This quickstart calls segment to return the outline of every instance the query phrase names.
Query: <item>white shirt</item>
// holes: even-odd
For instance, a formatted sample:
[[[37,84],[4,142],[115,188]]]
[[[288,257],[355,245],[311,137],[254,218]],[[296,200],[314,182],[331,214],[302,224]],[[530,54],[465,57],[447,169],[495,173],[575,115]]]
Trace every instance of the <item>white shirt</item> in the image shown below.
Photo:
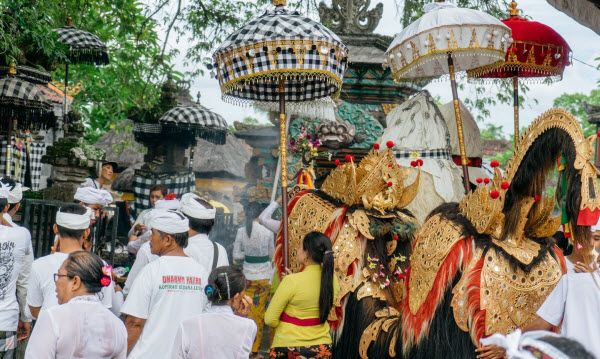
[[[148,209],[142,210],[136,219],[134,223],[128,232],[128,237],[134,234],[134,230],[137,224],[142,224],[147,227],[149,227],[148,226],[146,222],[145,223],[146,215],[152,211],[152,207]]]
[[[16,292],[20,310],[20,320],[24,322],[31,322],[31,317],[27,315],[28,311],[27,302],[26,304],[27,291],[31,269],[34,258],[30,232],[25,228],[19,226],[12,221],[12,217],[7,213],[3,213],[3,217],[11,226],[25,229],[29,234],[26,238],[23,237],[29,247],[29,253],[24,257],[22,265],[18,275]]]
[[[32,254],[30,232],[24,228],[0,225],[0,331],[15,331],[18,324],[20,310],[16,294],[18,277],[26,257]]]
[[[134,283],[122,309],[123,313],[139,318],[146,319],[145,324],[138,340],[129,355],[128,359],[145,358],[168,358],[172,350],[173,343],[178,326],[183,320],[202,313],[208,302],[204,289],[209,274],[206,269],[190,257],[172,256],[163,256],[150,263],[143,269]]]
[[[278,233],[281,223],[280,221],[272,219],[273,212],[280,206],[277,202],[272,202],[258,217],[260,223],[274,233]]]
[[[151,230],[147,230],[141,235],[136,239],[132,241],[129,241],[127,245],[127,251],[132,254],[136,255],[143,244],[149,242],[152,231]]]
[[[253,320],[234,315],[232,308],[228,306],[217,306],[213,305],[206,312],[192,318],[186,319],[179,325],[173,347],[172,358],[199,359],[245,359],[249,357],[257,330],[257,326]]]
[[[598,333],[600,333],[600,287],[600,275],[587,273],[565,274],[537,312],[537,315],[552,325],[556,326],[562,322],[561,335],[579,342],[597,358],[600,358],[600,341],[598,341]]]
[[[150,243],[146,241],[140,248],[138,252],[134,263],[127,277],[123,291],[124,296],[127,297],[133,285],[135,280],[138,275],[147,264],[159,258],[158,256],[151,253]]]
[[[214,250],[213,243],[209,238],[207,234],[198,234],[188,239],[188,244],[184,249],[185,254],[193,258],[194,259],[205,268],[210,271],[212,270],[214,257]],[[227,254],[225,249],[221,244],[216,243],[218,250],[217,267],[229,265]]]
[[[96,359],[105,358],[115,358],[122,359],[126,358],[127,346],[127,331],[122,321],[116,317],[100,303],[95,295],[73,297],[68,303],[50,308],[40,314],[28,343],[25,355],[25,359],[43,359],[92,358]]]
[[[63,263],[68,257],[68,253],[56,252],[55,253],[39,258],[33,262],[31,272],[29,285],[27,295],[27,304],[32,307],[41,307],[40,313],[53,307],[58,305],[58,299],[56,293],[56,285],[54,281],[54,274],[58,272]],[[114,289],[114,282],[111,285],[102,289],[99,296],[103,305],[107,308],[111,308]]]
[[[244,274],[248,280],[258,280],[271,279],[273,275],[273,270],[272,261],[274,254],[274,233],[259,223],[255,221],[252,224],[252,231],[249,239],[245,227],[239,228],[234,242],[233,257],[237,260],[244,260],[243,267]],[[262,263],[249,263],[245,260],[246,256],[259,257],[269,257],[269,260]]]

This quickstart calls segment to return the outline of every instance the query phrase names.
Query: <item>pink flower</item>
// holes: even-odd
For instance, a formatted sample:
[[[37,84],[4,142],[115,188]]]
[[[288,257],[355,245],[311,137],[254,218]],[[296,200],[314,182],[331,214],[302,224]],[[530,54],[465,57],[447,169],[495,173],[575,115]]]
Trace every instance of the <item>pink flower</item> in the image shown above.
[[[106,287],[110,285],[111,281],[108,277],[107,278],[106,276],[101,279],[101,283],[103,287]]]
[[[103,266],[102,271],[105,276],[110,277],[112,274],[112,270],[113,270],[112,266],[108,265],[104,265],[106,266]]]

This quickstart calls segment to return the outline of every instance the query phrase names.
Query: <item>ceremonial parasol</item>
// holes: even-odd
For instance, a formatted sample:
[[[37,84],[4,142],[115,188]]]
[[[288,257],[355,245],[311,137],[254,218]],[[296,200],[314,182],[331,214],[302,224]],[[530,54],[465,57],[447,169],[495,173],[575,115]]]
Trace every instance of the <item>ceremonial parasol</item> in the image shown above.
[[[516,146],[519,137],[518,78],[526,78],[531,81],[537,79],[552,81],[560,81],[565,67],[570,64],[569,56],[571,49],[563,37],[550,27],[544,24],[519,17],[519,12],[516,1],[511,1],[510,17],[501,21],[511,29],[514,42],[507,50],[505,63],[499,67],[493,67],[485,66],[467,71],[469,78],[486,79],[500,79],[513,78],[514,112],[514,141]]]
[[[17,73],[13,63],[11,65],[7,77],[0,79],[0,118],[10,120],[7,124],[7,133],[6,176],[10,177],[11,172],[12,150],[12,145],[11,134],[13,126],[17,125],[17,121],[23,128],[28,129],[32,126],[38,128],[47,128],[53,126],[54,122],[54,115],[52,111],[52,105],[40,89],[34,84],[21,78],[16,77]]]
[[[477,10],[460,8],[448,3],[436,0],[437,2],[425,5],[425,14],[402,30],[389,47],[385,54],[384,67],[389,66],[396,81],[408,81],[429,80],[446,74],[450,76],[459,141],[465,191],[470,189],[467,169],[468,159],[466,155],[455,77],[455,73],[483,66],[498,66],[504,61],[505,51],[508,46],[511,33],[510,28],[490,15]]]
[[[68,75],[69,69],[69,63],[83,63],[101,65],[105,65],[109,63],[109,59],[106,45],[94,34],[76,28],[72,26],[72,19],[68,14],[65,26],[51,30],[56,32],[59,36],[58,41],[69,47],[69,62],[66,63],[65,72],[65,86],[64,117],[65,123],[67,118]]]
[[[228,37],[213,55],[214,64],[210,66],[219,80],[224,100],[236,103],[271,102],[279,102],[280,122],[281,181],[283,204],[283,215],[282,228],[284,240],[284,265],[288,266],[287,215],[287,175],[286,102],[297,103],[309,102],[315,107],[328,102],[329,98],[336,100],[341,90],[343,76],[347,63],[348,50],[339,37],[329,29],[317,22],[285,8],[286,0],[274,0],[275,9],[266,11],[263,15],[251,21]]]

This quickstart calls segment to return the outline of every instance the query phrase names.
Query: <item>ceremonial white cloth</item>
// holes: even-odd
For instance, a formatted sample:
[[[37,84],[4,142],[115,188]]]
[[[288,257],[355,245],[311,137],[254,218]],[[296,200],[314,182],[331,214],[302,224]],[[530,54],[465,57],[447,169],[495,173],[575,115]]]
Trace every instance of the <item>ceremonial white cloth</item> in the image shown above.
[[[73,213],[64,213],[59,210],[56,214],[56,224],[62,227],[74,230],[80,230],[89,228],[91,219],[93,219],[94,215],[92,211],[89,207],[86,207],[86,213],[82,215],[77,214]]]
[[[233,250],[233,259],[243,261],[243,271],[247,280],[258,280],[271,279],[273,274],[272,260],[274,255],[274,233],[256,221],[252,223],[251,237],[248,237],[245,227],[238,229]],[[269,261],[261,263],[249,263],[245,261],[245,256],[262,257],[269,257]]]
[[[173,347],[172,358],[191,359],[245,359],[249,357],[257,329],[255,321],[235,315],[231,307],[227,306],[217,306],[213,305],[205,312],[195,317],[186,319],[179,325]]]
[[[127,331],[122,321],[114,315],[101,304],[96,296],[80,296],[71,299],[68,303],[54,307],[41,313],[34,328],[25,353],[25,359],[83,358],[113,358],[122,359],[126,358],[127,346]]]
[[[102,189],[98,189],[90,187],[79,187],[74,195],[74,199],[78,201],[82,202],[86,204],[99,204],[105,206],[112,203],[113,199],[109,192]]]
[[[546,337],[560,337],[556,334],[551,332],[539,330],[522,333],[520,329],[516,329],[514,332],[504,335],[497,333],[489,337],[480,339],[483,345],[495,345],[504,348],[508,359],[539,359],[526,348],[531,346],[540,350],[550,358],[555,359],[570,359],[567,355],[552,345],[539,339]]]
[[[28,187],[24,187],[19,183],[17,183],[10,191],[7,198],[9,204],[13,204],[18,203],[21,201],[23,192],[29,190],[29,188]]]
[[[32,307],[41,307],[40,314],[44,311],[58,305],[58,299],[56,295],[56,285],[53,277],[55,272],[57,274],[59,269],[67,258],[68,254],[60,252],[55,253],[36,259],[32,266],[27,295],[27,304]],[[114,289],[114,283],[108,286],[103,288],[100,295],[102,304],[107,308],[111,308]]]
[[[181,207],[181,202],[177,199],[168,200],[166,199],[156,200],[154,209],[171,210],[180,211]]]
[[[597,358],[600,358],[600,341],[598,341],[598,333],[600,333],[600,289],[596,283],[600,283],[600,275],[587,273],[567,273],[562,278],[537,312],[540,317],[552,325],[556,326],[562,322],[561,329],[561,335],[579,342]]]
[[[0,181],[0,198],[4,198],[8,199],[10,191],[10,190],[9,186]]]
[[[149,229],[156,229],[169,234],[176,234],[181,233],[188,232],[189,228],[189,221],[187,217],[180,212],[177,212],[160,209],[154,209],[149,215]]]
[[[216,208],[206,208],[195,199],[202,199],[201,197],[195,194],[191,193],[187,193],[182,196],[181,207],[181,211],[188,216],[198,219],[214,219],[216,214]]]
[[[28,271],[26,260],[27,257],[32,255],[31,242],[29,231],[21,227],[12,227],[0,225],[0,246],[2,250],[0,257],[0,268],[2,271],[0,275],[0,331],[15,331],[18,323],[20,309],[16,294],[19,275],[22,271]]]
[[[184,253],[195,260],[210,272],[211,272],[214,258],[214,250],[213,243],[206,234],[198,234],[189,238],[187,247],[184,249]],[[215,243],[217,245],[218,253],[216,267],[224,266],[228,266],[229,262],[225,248],[221,244]]]
[[[190,257],[170,256],[163,256],[149,264],[143,269],[134,283],[122,308],[122,313],[147,320],[137,342],[129,355],[128,359],[147,358],[168,358],[171,353],[176,332],[179,325],[183,320],[202,313],[208,303],[204,290],[209,273],[206,269]]]

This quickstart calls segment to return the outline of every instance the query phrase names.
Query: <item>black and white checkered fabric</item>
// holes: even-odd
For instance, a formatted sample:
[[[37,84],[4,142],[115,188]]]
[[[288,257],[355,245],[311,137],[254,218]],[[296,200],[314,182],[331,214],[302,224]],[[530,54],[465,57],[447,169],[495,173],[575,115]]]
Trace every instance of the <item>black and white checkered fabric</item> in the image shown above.
[[[415,151],[419,155],[418,158],[431,158],[446,159],[451,160],[452,158],[450,151],[445,149],[435,149],[431,150],[411,151],[394,151],[394,154],[397,159],[407,158],[411,158]]]
[[[177,107],[168,111],[159,119],[159,123],[166,124],[172,124],[181,126],[196,127],[213,128],[217,130],[222,130],[226,131],[228,128],[226,121],[219,115],[200,105],[195,106]]]
[[[41,109],[45,111],[52,111],[52,105],[43,93],[35,84],[25,80],[10,76],[0,80],[0,106],[5,107],[11,106],[32,109]]]
[[[69,46],[70,52],[70,60],[74,62],[83,62],[96,63],[98,66],[109,63],[106,45],[95,35],[86,31],[70,26],[64,26],[53,30],[58,33],[60,42],[65,45]]]
[[[184,173],[175,174],[167,178],[162,178],[162,174],[151,175],[147,174],[143,176],[138,173],[134,174],[133,184],[135,199],[133,207],[137,217],[142,210],[150,208],[150,203],[149,199],[151,187],[156,184],[162,184],[166,186],[168,190],[168,193],[173,193],[177,194],[179,199],[184,194],[195,190],[195,174],[193,173],[184,172]]]
[[[225,97],[229,97],[254,101],[273,102],[279,100],[278,77],[282,75],[285,79],[285,100],[293,102],[311,101],[338,93],[347,63],[348,49],[337,35],[321,24],[294,11],[289,11],[282,7],[278,7],[253,20],[227,38],[213,56],[218,77]]]
[[[33,190],[40,190],[40,184],[41,172],[42,166],[41,159],[46,150],[46,144],[42,142],[32,142],[30,145],[30,152],[28,155],[27,153],[25,144],[21,150],[19,150],[13,146],[11,153],[11,172],[10,177],[22,184],[29,187]],[[8,175],[6,173],[7,155],[7,146],[6,135],[0,142],[0,177],[4,177]],[[16,175],[16,167],[17,163],[20,169],[18,178]],[[13,144],[16,138],[12,136]]]

